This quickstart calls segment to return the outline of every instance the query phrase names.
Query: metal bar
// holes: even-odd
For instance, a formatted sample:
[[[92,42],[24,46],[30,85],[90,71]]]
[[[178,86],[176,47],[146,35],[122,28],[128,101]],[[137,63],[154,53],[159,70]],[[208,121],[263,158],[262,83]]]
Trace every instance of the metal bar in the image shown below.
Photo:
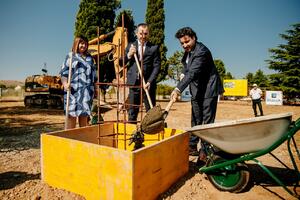
[[[253,159],[253,161],[255,161],[269,176],[278,184],[284,188],[287,192],[293,196],[297,197],[297,195],[293,193],[290,189],[288,189],[280,179],[278,179],[276,175],[275,175],[266,167],[259,161],[257,159]]]
[[[124,41],[125,43],[124,38],[124,14],[122,14],[122,26],[121,41],[122,39],[121,44],[122,42],[121,46],[122,62],[122,66],[124,70],[125,64],[125,54]],[[123,122],[124,128],[124,148],[126,151],[126,135],[127,131],[126,126],[126,114],[124,111],[123,115],[124,123]],[[124,105],[126,100],[126,98],[125,100],[126,96],[125,91],[126,93],[125,86],[123,89],[123,93]],[[123,74],[123,82],[125,85],[125,80],[126,78],[125,77],[127,72],[126,68]]]
[[[99,35],[96,36],[98,37],[94,39],[90,41],[89,40],[89,45],[95,44],[100,42],[101,41],[105,39],[109,36],[115,33],[115,30],[110,32],[106,34],[104,34],[99,36]],[[99,53],[101,51],[98,51],[98,55]]]
[[[97,102],[97,113],[98,117],[97,121],[98,127],[97,126],[98,130],[98,144],[100,144],[100,134],[101,136],[100,129],[100,114],[101,116],[100,109],[100,95],[101,97],[100,92],[101,92],[100,89],[99,85],[97,83],[97,96],[98,94],[97,99],[98,99]],[[97,61],[98,77],[98,82],[100,78],[100,42],[101,41],[97,40],[97,48],[98,52],[97,57]],[[97,36],[99,39],[100,32],[100,28],[98,25],[97,30]]]

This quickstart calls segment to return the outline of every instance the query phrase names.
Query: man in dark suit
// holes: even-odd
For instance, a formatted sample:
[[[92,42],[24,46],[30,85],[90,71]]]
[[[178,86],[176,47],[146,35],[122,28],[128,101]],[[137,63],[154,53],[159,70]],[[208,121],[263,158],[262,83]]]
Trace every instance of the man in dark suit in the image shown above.
[[[149,28],[146,23],[142,23],[137,26],[136,34],[137,40],[127,46],[125,53],[125,63],[127,63],[127,84],[134,86],[140,86],[141,82],[142,82],[134,56],[136,53],[141,67],[143,69],[143,75],[145,82],[144,88],[148,90],[150,95],[153,106],[156,104],[156,79],[160,70],[160,56],[159,49],[158,45],[155,45],[148,41],[149,35]],[[128,112],[128,120],[134,123],[136,122],[139,110],[140,100],[140,88],[136,87],[131,87],[129,90],[129,102],[130,104]],[[145,94],[143,94],[146,111],[150,110],[150,106]],[[141,61],[143,61],[143,65],[141,65]]]
[[[218,99],[218,96],[224,92],[223,86],[221,81],[210,51],[205,45],[197,41],[197,34],[189,27],[185,27],[179,30],[178,30],[175,36],[179,41],[185,52],[182,61],[184,67],[182,72],[181,79],[177,86],[171,94],[171,99],[176,100],[188,85],[192,96],[191,101],[192,109],[191,126],[194,126],[204,124],[213,123],[215,119]],[[198,155],[197,146],[199,139],[197,136],[192,135],[190,139],[190,155]],[[206,155],[202,148],[199,157],[203,161]],[[203,143],[201,145],[203,148]]]

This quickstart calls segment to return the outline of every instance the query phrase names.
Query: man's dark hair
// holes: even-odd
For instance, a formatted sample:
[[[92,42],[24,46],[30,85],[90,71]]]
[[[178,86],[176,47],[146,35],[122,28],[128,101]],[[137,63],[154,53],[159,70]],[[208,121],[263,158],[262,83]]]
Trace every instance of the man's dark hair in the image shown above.
[[[139,23],[137,26],[137,27],[144,26],[142,27],[147,26],[149,25],[146,23]]]
[[[179,39],[185,36],[195,37],[196,42],[197,40],[197,36],[195,32],[194,32],[192,28],[188,27],[185,27],[180,29],[176,32],[175,36],[178,40]]]
[[[136,34],[138,32],[138,28],[141,27],[148,27],[148,24],[146,23],[141,23],[137,25],[135,32]]]

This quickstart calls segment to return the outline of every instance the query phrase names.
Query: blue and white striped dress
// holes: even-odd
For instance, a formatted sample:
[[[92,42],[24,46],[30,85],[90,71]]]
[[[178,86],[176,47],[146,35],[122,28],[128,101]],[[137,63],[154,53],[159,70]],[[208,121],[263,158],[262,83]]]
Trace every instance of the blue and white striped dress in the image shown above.
[[[96,74],[96,70],[93,59],[90,55],[85,58],[77,53],[72,55],[72,68],[71,85],[69,107],[69,115],[74,117],[83,116],[87,116],[91,115],[91,110],[94,94],[95,89],[94,84],[97,80]],[[60,72],[61,77],[66,77],[68,80],[69,68],[69,60],[72,54],[70,52],[66,57]],[[67,93],[65,90],[64,99],[64,107],[66,112],[66,103]]]

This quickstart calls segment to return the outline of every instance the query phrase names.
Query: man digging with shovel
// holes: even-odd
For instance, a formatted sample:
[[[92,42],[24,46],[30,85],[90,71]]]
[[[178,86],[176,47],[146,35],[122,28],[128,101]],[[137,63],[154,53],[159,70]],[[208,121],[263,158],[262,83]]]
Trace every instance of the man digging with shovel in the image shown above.
[[[136,34],[137,40],[127,46],[125,53],[125,63],[127,63],[127,69],[128,67],[127,76],[127,84],[132,86],[136,86],[129,89],[129,100],[128,121],[131,123],[136,123],[139,111],[139,107],[141,100],[140,93],[140,89],[138,86],[140,86],[142,79],[140,73],[138,69],[138,65],[142,66],[143,73],[143,77],[145,81],[143,85],[144,89],[149,92],[149,94],[143,95],[146,109],[147,112],[152,106],[155,106],[156,102],[155,96],[156,94],[156,79],[160,70],[160,56],[159,49],[158,45],[155,45],[148,41],[149,37],[149,29],[147,24],[142,23],[137,26]]]
[[[179,41],[185,52],[182,61],[183,66],[184,66],[180,81],[172,93],[170,99],[176,101],[178,97],[188,85],[192,96],[191,101],[192,108],[191,125],[192,127],[198,125],[214,123],[217,108],[218,96],[224,92],[223,86],[221,81],[210,51],[205,45],[197,41],[197,34],[189,27],[185,27],[178,30],[175,36]],[[199,155],[197,163],[199,165],[203,164],[206,160],[206,154],[205,149],[206,143],[202,141],[199,154],[197,147],[199,140],[198,136],[191,135],[189,144],[190,146],[190,155]]]

